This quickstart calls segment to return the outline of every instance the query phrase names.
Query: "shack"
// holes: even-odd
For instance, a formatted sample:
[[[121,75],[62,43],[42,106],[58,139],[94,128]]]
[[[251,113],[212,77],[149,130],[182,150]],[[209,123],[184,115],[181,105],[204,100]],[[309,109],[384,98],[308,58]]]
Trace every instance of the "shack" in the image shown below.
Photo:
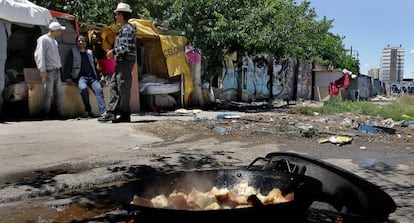
[[[7,112],[6,108],[16,104],[25,104],[18,101],[27,101],[27,93],[24,82],[23,68],[29,66],[33,66],[33,48],[37,37],[41,32],[41,27],[46,27],[52,19],[52,15],[47,9],[34,4],[28,1],[22,0],[17,1],[11,0],[0,0],[0,113]]]
[[[36,68],[33,56],[37,38],[48,31],[47,26],[52,20],[56,20],[67,27],[58,41],[63,68],[65,66],[66,58],[72,47],[75,47],[75,37],[80,34],[79,24],[75,16],[68,14],[50,10],[36,5],[28,1],[0,0],[0,92],[3,96],[0,100],[5,99],[4,108],[8,116],[28,117],[36,117],[40,111],[40,96],[42,87],[39,72]],[[132,19],[130,21],[137,29],[137,61],[132,72],[133,78],[131,93],[131,111],[135,113],[144,110],[167,109],[175,107],[186,107],[193,87],[190,67],[186,60],[184,49],[188,39],[181,35],[171,35],[160,32],[150,20]],[[66,74],[62,73],[63,96],[59,116],[64,117],[77,117],[83,114],[83,104],[77,86],[72,83],[66,83]],[[100,32],[100,37],[107,45],[101,44],[103,48],[110,47],[114,40],[117,30],[105,26],[106,32]],[[89,91],[92,113],[99,114],[93,92]],[[103,90],[106,104],[109,100],[109,87],[105,86]],[[111,76],[110,72],[104,75]]]
[[[47,9],[25,0],[0,0],[0,24],[0,44],[0,89],[2,94],[0,101],[4,99],[2,111],[6,117],[20,117],[35,116],[39,111],[41,84],[41,79],[34,60],[34,52],[37,38],[44,33],[48,32],[48,24],[52,21],[58,21],[66,27],[62,35],[58,40],[62,63],[65,64],[65,56],[70,49],[74,46],[75,37],[79,32],[79,25],[75,16],[60,12]],[[71,98],[67,91],[73,91],[79,98],[79,92],[75,86],[64,87],[64,106],[70,109],[73,105]],[[78,104],[82,104],[81,99]],[[1,87],[4,87],[4,92]]]
[[[166,33],[162,33],[151,21],[143,19],[137,19],[133,18],[128,21],[137,29],[136,39],[137,43],[137,62],[132,72],[133,78],[131,93],[131,108],[132,112],[138,112],[142,110],[156,110],[160,108],[168,109],[174,107],[186,107],[193,88],[192,76],[190,67],[185,56],[185,47],[188,43],[186,37],[182,35],[171,35]],[[117,32],[119,28],[114,24],[109,25],[93,26],[88,32],[89,38],[95,52],[103,67],[110,62],[100,55],[99,51],[104,52],[111,48]]]

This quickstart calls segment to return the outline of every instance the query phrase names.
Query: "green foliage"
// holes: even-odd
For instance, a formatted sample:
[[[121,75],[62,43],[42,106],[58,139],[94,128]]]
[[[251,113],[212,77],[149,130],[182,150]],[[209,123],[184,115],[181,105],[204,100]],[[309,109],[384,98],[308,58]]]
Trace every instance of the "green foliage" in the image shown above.
[[[412,95],[403,95],[399,97],[397,101],[398,104],[403,104],[409,107],[413,108],[414,106],[414,96]]]
[[[150,1],[139,0],[135,1],[123,1],[131,5],[133,18],[144,18],[152,20],[155,24],[163,26],[171,30],[183,30],[190,43],[202,51],[203,61],[213,68],[221,66],[224,48],[228,52],[236,51],[241,52],[245,51],[251,53],[259,52],[270,53],[277,60],[281,58],[292,57],[296,58],[303,62],[317,61],[340,68],[346,68],[355,73],[359,73],[359,62],[347,54],[342,41],[343,38],[328,32],[332,27],[333,21],[324,18],[318,21],[316,12],[306,0],[298,4],[293,0],[166,0],[156,0]],[[108,24],[114,22],[113,11],[119,0],[91,0],[87,1],[77,0],[58,0],[52,1],[38,0],[33,3],[52,9],[76,15],[80,22],[88,24],[93,23],[103,23]]]
[[[110,23],[114,22],[113,11],[116,7],[118,1],[112,0],[91,0],[87,1],[77,0],[72,0],[68,1],[64,0],[56,0],[52,1],[44,0],[35,0],[32,2],[39,5],[49,9],[67,13],[75,15],[81,23],[91,24],[92,23]]]
[[[340,113],[347,112],[355,114],[373,116],[379,116],[385,118],[391,118],[396,121],[407,120],[414,120],[414,96],[401,96],[398,100],[388,103],[378,104],[373,102],[367,101],[357,101],[343,100],[338,97],[332,97],[325,103],[323,107],[297,107],[292,109],[292,113],[298,113],[302,114],[311,115],[315,112],[323,114],[335,114]]]

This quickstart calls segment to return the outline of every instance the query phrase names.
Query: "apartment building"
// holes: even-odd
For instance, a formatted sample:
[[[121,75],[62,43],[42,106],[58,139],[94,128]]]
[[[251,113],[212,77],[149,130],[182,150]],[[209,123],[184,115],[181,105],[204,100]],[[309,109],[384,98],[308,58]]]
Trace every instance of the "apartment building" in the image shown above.
[[[374,67],[376,68],[372,68],[368,70],[368,76],[370,76],[374,78],[375,79],[379,79],[380,75],[380,68],[378,67]]]
[[[399,82],[403,80],[404,72],[404,56],[405,52],[401,45],[397,47],[393,47],[388,45],[388,46],[384,48],[381,57],[380,66],[379,79],[384,82]]]

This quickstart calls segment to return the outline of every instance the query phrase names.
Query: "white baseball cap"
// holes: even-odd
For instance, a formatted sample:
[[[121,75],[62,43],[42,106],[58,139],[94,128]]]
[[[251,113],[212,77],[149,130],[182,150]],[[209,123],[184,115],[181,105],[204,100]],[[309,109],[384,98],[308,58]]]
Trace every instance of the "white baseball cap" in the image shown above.
[[[54,21],[55,22],[51,22],[48,27],[51,31],[60,30],[65,30],[66,28],[67,27],[63,26],[58,22]]]
[[[123,3],[122,2],[118,4],[116,10],[115,8],[114,12],[132,12],[132,11],[129,4]]]

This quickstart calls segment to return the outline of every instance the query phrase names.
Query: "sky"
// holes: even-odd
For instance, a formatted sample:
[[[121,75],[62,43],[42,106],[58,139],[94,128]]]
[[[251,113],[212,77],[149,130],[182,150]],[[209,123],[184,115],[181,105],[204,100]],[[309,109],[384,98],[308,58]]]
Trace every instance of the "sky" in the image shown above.
[[[368,70],[371,68],[379,67],[380,63],[381,54],[384,48],[388,46],[401,46],[405,50],[404,67],[404,78],[414,78],[414,0],[307,0],[311,3],[310,7],[315,8],[319,20],[324,16],[333,21],[333,27],[330,32],[346,38],[343,41],[347,49],[352,49],[355,53],[358,52],[360,64],[360,73],[364,74],[368,74]]]

